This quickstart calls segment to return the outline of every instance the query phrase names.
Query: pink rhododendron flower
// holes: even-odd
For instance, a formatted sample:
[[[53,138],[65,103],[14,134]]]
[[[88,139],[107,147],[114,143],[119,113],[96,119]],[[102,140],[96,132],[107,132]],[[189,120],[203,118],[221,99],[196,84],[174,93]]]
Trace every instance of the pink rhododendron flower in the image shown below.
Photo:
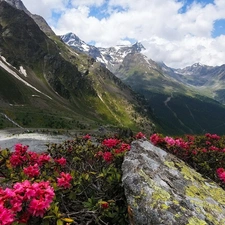
[[[208,139],[219,140],[220,140],[220,136],[216,135],[218,134],[213,134],[207,133],[205,135]]]
[[[89,134],[85,134],[87,135],[83,136],[83,139],[89,140],[91,137]]]
[[[58,159],[54,159],[54,161],[62,166],[66,165],[66,161],[67,162],[65,158],[63,157],[62,157]]]
[[[176,142],[173,138],[169,137],[166,136],[164,139],[168,145],[173,146],[177,143]]]
[[[219,151],[219,148],[214,146],[210,146],[209,149],[209,150],[214,151]]]
[[[225,183],[225,169],[223,168],[218,168],[216,172],[217,172],[217,177],[218,175],[219,179]]]
[[[70,188],[71,184],[72,176],[68,173],[61,172],[60,175],[62,177],[58,178],[57,179],[57,185],[60,187],[62,187],[66,189],[66,188]]]
[[[35,152],[28,152],[29,162],[32,163],[37,163],[39,158],[39,154]]]
[[[155,134],[154,134],[150,136],[150,141],[151,141],[153,145],[155,145],[159,144],[163,142],[163,139],[159,136],[161,135]]]
[[[126,151],[130,150],[131,147],[130,144],[122,143],[120,147],[120,148],[122,151]]]
[[[179,138],[175,140],[175,146],[179,147],[183,149],[187,149],[189,146],[188,142],[186,142],[181,138]]]
[[[43,165],[45,163],[49,162],[51,159],[50,155],[49,155],[45,153],[43,154],[41,154],[38,159],[38,165]]]
[[[36,182],[32,184],[30,181],[26,180],[23,182],[18,182],[14,184],[12,189],[8,188],[4,190],[0,187],[0,225],[10,225],[14,222],[27,223],[30,216],[38,216],[43,217],[47,210],[49,209],[55,195],[54,190],[50,185],[49,182],[45,182],[43,181],[38,183]],[[15,214],[19,212],[22,212],[24,204],[29,208],[26,209],[27,211],[14,221]]]
[[[216,134],[212,134],[211,137],[211,139],[218,140],[220,140],[220,136],[219,136]]]
[[[141,132],[140,132],[136,134],[135,138],[138,139],[146,138],[146,136]]]
[[[15,217],[11,210],[6,208],[1,204],[0,205],[0,224],[3,225],[11,225],[14,220],[14,216]]]
[[[22,165],[26,160],[26,157],[14,152],[10,157],[10,159],[9,159],[12,166],[14,167]]]
[[[32,178],[32,177],[36,177],[40,175],[40,169],[38,165],[39,164],[36,164],[32,166],[29,166],[23,169],[23,172],[28,176]]]
[[[46,201],[46,200],[42,198],[38,199],[34,198],[35,199],[32,199],[29,205],[29,209],[27,210],[31,213],[30,214],[37,217],[38,216],[43,217],[46,211],[50,206],[49,201]]]
[[[111,152],[104,152],[102,156],[105,161],[107,162],[111,162],[113,160],[113,156]]]
[[[119,154],[130,150],[131,146],[129,144],[123,143],[122,143],[119,149],[117,149],[113,152],[115,152],[115,154]]]
[[[120,140],[111,138],[109,139],[105,139],[102,143],[102,145],[107,146],[105,147],[111,148],[115,146],[119,143],[120,143]]]
[[[26,146],[24,146],[20,143],[19,143],[15,145],[15,152],[21,154],[25,154],[28,149],[28,148],[27,144]]]

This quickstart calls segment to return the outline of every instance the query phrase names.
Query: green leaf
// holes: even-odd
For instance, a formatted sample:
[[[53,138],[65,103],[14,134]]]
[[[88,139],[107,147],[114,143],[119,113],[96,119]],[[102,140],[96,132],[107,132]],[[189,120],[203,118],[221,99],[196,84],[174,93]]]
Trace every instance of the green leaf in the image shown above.
[[[63,221],[60,219],[57,220],[57,225],[63,225]]]
[[[1,155],[5,158],[7,158],[9,154],[9,150],[7,149],[3,149],[5,150],[1,150]]]

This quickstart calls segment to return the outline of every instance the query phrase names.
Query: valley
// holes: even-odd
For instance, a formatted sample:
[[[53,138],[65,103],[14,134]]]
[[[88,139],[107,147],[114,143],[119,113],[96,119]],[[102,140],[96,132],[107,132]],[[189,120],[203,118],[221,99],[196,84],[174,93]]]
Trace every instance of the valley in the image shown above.
[[[47,128],[67,130],[95,130],[102,126],[116,128],[129,129],[151,133],[156,131],[167,135],[202,134],[206,132],[223,134],[225,129],[224,82],[224,66],[211,67],[197,63],[191,66],[181,69],[174,69],[167,66],[162,62],[156,62],[144,55],[145,48],[139,41],[129,46],[120,45],[108,48],[98,47],[87,44],[74,34],[70,33],[57,37],[45,21],[39,17],[31,14],[24,6],[22,2],[18,1],[0,1],[0,118],[0,128],[14,127],[35,128]]]
[[[144,97],[146,106],[154,115],[154,122],[156,125],[156,130],[162,133],[171,135],[192,134],[201,134],[208,132],[223,134],[225,129],[224,123],[225,121],[225,109],[223,97],[223,75],[224,71],[223,66],[219,67],[213,67],[202,65],[197,63],[184,69],[176,69],[170,68],[161,62],[155,62],[144,55],[144,46],[140,43],[136,43],[130,46],[119,46],[108,48],[98,48],[87,44],[81,40],[75,34],[69,33],[60,38],[72,48],[93,57],[97,61],[101,63],[137,93]]]

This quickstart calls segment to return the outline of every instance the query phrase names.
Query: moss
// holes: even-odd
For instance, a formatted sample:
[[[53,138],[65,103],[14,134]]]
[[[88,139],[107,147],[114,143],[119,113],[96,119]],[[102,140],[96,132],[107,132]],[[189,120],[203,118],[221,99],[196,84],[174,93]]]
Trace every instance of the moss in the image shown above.
[[[176,168],[174,163],[171,161],[165,161],[164,164],[168,167],[174,169],[172,168]]]
[[[207,225],[207,223],[205,221],[201,220],[196,217],[192,217],[188,220],[188,224],[186,225]]]
[[[170,194],[166,191],[160,187],[155,184],[143,170],[140,170],[139,174],[143,177],[148,184],[154,191],[151,197],[152,197],[151,201],[152,201],[151,207],[158,207],[165,210],[169,208],[170,207],[166,204],[170,199]]]
[[[186,180],[192,184],[188,185],[184,191],[186,196],[190,198],[190,202],[195,205],[196,211],[199,214],[203,214],[206,219],[212,223],[216,225],[225,224],[217,217],[218,213],[222,213],[223,211],[220,205],[225,205],[225,197],[223,194],[222,189],[218,187],[213,183],[206,182],[206,181],[200,174],[195,171],[190,169],[186,164],[182,162],[178,162],[174,163],[174,162],[167,161],[163,163],[171,169],[177,169],[179,168],[181,173]],[[208,223],[195,217],[191,217],[189,221],[188,225],[203,225]],[[177,200],[173,200],[173,205],[179,205],[179,202]]]
[[[187,166],[183,163],[180,163],[181,168],[181,172],[184,178],[193,182],[194,181],[197,179],[197,180],[201,181],[205,181],[205,180],[200,174],[193,170],[192,170]]]

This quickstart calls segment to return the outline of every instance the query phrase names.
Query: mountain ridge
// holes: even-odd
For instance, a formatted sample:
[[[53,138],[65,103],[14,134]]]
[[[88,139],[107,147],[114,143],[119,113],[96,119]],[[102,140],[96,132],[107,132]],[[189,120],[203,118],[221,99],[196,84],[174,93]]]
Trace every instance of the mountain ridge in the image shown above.
[[[212,68],[198,63],[183,69],[174,69],[167,66],[162,62],[160,63],[154,61],[146,56],[140,51],[131,51],[131,50],[122,55],[117,58],[113,58],[116,64],[109,63],[105,57],[106,62],[101,61],[105,66],[125,83],[144,97],[148,103],[148,106],[152,108],[153,112],[158,119],[160,126],[159,130],[164,133],[176,134],[214,132],[215,133],[221,133],[225,129],[223,116],[225,113],[225,107],[221,104],[223,101],[218,102],[215,92],[218,89],[213,89],[213,85],[216,87],[217,83],[213,84],[213,79],[208,81],[208,86],[200,86],[197,84],[207,84],[204,80],[211,74],[204,77],[203,72],[209,72]],[[76,37],[71,47],[76,46],[78,49],[80,43],[87,44]],[[218,69],[224,70],[222,67],[213,68],[216,76],[220,80],[223,76],[217,74]],[[106,51],[110,57],[110,51],[113,47],[104,50]],[[97,51],[101,52],[101,48],[92,47]],[[220,95],[225,97],[225,92],[221,92]],[[83,51],[83,53],[88,54],[88,51]],[[94,60],[98,61],[99,60],[96,56]],[[196,78],[202,76],[201,80]],[[120,51],[118,46],[116,51]],[[79,40],[76,44],[76,40]]]
[[[0,1],[0,50],[1,58],[0,75],[1,83],[8,87],[12,86],[16,89],[16,94],[8,93],[3,87],[0,91],[1,109],[2,113],[8,116],[21,125],[32,126],[41,126],[65,128],[87,128],[96,127],[103,125],[117,126],[138,129],[145,126],[150,130],[152,129],[152,123],[149,117],[144,112],[142,104],[137,94],[123,83],[104,67],[97,63],[91,58],[85,55],[70,49],[56,36],[48,37],[27,13],[12,6],[5,1]],[[17,76],[11,76],[14,72]],[[27,77],[24,75],[26,70]]]

